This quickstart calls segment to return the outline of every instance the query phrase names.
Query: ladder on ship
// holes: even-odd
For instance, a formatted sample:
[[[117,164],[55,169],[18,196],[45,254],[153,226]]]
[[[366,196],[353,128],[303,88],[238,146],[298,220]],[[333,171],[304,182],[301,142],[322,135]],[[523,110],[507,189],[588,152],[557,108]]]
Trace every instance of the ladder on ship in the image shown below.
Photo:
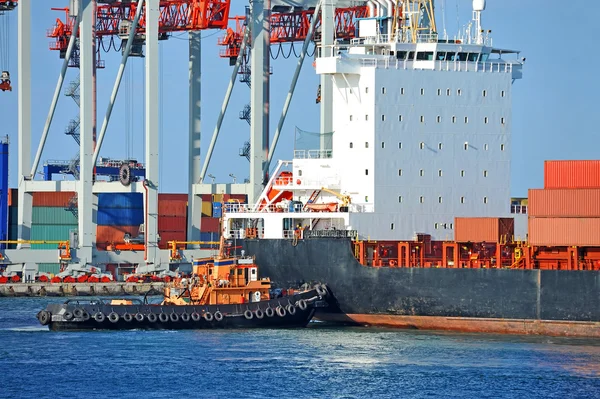
[[[320,194],[321,192],[320,188],[319,190],[314,190],[310,197],[306,203],[304,207],[304,211],[305,210],[307,209],[307,205],[310,204],[314,203]]]

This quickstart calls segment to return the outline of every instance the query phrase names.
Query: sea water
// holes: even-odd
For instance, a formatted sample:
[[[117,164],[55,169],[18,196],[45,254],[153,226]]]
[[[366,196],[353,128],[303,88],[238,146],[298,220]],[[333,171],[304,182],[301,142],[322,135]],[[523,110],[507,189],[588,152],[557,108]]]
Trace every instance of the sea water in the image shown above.
[[[339,398],[600,398],[600,344],[599,340],[469,334],[454,334],[357,327],[349,328],[334,328],[312,323],[308,328],[253,330],[52,332],[38,323],[34,315],[50,302],[62,301],[62,298],[0,298],[0,398]]]

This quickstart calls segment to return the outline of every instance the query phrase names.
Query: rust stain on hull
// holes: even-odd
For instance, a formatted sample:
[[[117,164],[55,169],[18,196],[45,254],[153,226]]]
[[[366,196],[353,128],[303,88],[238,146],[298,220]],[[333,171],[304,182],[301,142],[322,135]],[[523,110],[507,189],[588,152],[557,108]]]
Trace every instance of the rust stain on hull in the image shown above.
[[[316,318],[323,321],[350,323],[354,323],[362,325],[379,326],[410,329],[452,331],[457,332],[507,334],[530,335],[600,338],[600,322],[557,321],[551,320],[492,319],[431,316],[374,315],[370,314],[339,314],[330,313],[326,314],[319,314]]]

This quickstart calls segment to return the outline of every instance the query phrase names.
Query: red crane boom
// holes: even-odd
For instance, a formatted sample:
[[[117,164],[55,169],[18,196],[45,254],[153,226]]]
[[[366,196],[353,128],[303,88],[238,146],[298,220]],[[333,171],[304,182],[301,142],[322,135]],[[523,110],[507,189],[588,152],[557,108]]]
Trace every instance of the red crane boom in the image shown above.
[[[159,33],[165,37],[167,33],[183,31],[192,31],[208,29],[225,29],[229,20],[230,0],[160,0]],[[97,38],[122,34],[128,32],[123,32],[122,21],[133,21],[137,8],[137,3],[116,1],[108,4],[98,4],[95,30]],[[47,31],[47,36],[55,39],[50,45],[50,49],[65,52],[75,23],[75,18],[69,16],[69,8],[55,9],[56,10],[64,10],[66,14],[65,22],[57,18],[55,26]],[[143,35],[146,27],[145,10],[142,11],[136,34]]]
[[[270,40],[271,44],[304,41],[307,35],[314,13],[314,9],[288,13],[274,13],[271,17],[271,36]],[[335,37],[339,39],[350,39],[356,37],[357,25],[357,18],[363,18],[368,17],[368,7],[364,6],[356,6],[358,7],[336,8],[335,13]],[[235,30],[228,27],[226,36],[218,40],[218,44],[227,47],[219,53],[222,58],[234,58],[238,56],[243,36],[244,22],[244,17],[237,16],[233,18],[236,22]],[[314,41],[320,40],[321,24],[320,20],[316,22]]]

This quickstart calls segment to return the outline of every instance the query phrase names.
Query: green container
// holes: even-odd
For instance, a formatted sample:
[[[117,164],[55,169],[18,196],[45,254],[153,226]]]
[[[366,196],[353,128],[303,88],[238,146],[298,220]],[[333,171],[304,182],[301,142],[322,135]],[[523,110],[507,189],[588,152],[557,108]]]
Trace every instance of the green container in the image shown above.
[[[38,272],[42,272],[49,273],[55,275],[59,273],[60,271],[60,264],[58,263],[42,263],[38,264]]]
[[[37,225],[33,224],[31,231],[31,241],[67,241],[70,237],[70,231],[78,228],[78,224],[64,225]],[[58,244],[32,244],[31,249],[58,249]]]
[[[49,225],[70,225],[77,224],[78,220],[72,212],[63,208],[57,207],[33,207],[32,216],[32,224]]]

